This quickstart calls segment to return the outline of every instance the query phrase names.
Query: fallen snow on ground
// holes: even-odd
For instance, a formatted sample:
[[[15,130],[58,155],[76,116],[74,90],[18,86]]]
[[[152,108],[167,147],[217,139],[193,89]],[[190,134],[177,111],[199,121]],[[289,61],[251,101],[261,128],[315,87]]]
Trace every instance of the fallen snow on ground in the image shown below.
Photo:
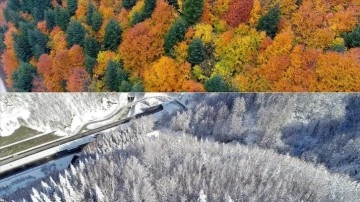
[[[35,167],[12,176],[6,178],[2,180],[0,180],[0,197],[5,194],[9,194],[19,189],[20,188],[25,187],[32,182],[36,180],[47,176],[52,172],[56,171],[60,171],[67,168],[71,162],[72,158],[73,160],[74,155],[73,154],[56,160],[51,161],[40,166]]]
[[[2,112],[0,114],[0,136],[8,136],[12,134],[16,129],[20,127],[20,120],[25,120],[29,118],[31,113],[29,112],[31,111],[24,109],[26,110],[20,109],[15,109],[15,110],[11,112],[8,114],[6,114]]]

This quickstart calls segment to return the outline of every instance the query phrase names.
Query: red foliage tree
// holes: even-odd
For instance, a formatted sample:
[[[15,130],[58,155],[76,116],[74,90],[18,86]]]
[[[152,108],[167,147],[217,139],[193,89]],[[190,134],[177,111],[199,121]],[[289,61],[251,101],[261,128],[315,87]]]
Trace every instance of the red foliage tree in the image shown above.
[[[71,92],[82,92],[87,91],[87,88],[90,83],[90,77],[88,73],[82,68],[77,68],[73,69],[68,80],[66,89]]]
[[[228,24],[229,25],[233,27],[237,27],[240,23],[244,23],[248,21],[250,18],[250,14],[253,6],[254,0],[232,0],[232,2],[230,3],[228,11],[225,13],[224,18],[225,20]]]

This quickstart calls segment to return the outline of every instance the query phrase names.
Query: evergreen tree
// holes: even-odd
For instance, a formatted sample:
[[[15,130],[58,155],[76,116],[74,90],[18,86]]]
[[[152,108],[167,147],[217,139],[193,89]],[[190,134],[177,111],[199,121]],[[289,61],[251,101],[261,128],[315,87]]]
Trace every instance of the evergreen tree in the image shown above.
[[[6,47],[4,43],[5,37],[6,28],[7,27],[3,26],[1,27],[0,28],[0,52],[2,52]]]
[[[97,11],[96,10],[96,8],[94,4],[92,3],[90,3],[87,8],[86,21],[87,24],[90,25],[92,24],[92,16],[93,12]]]
[[[105,74],[105,78],[104,78],[106,86],[107,86],[110,91],[115,91],[118,85],[117,76],[117,72],[120,67],[121,66],[117,63],[111,60],[108,64],[107,67]]]
[[[68,44],[69,48],[70,47],[76,44],[83,45],[84,39],[86,34],[86,30],[85,29],[79,21],[75,20],[74,20],[70,22],[69,27],[66,33],[66,37]]]
[[[55,10],[55,21],[56,25],[57,25],[64,31],[68,30],[67,29],[68,24],[70,19],[70,15],[68,9],[64,8],[62,8],[59,6],[57,6]]]
[[[28,33],[29,31],[34,29],[32,25],[29,23],[25,23],[21,22],[20,25],[20,33],[18,34],[13,34],[14,46],[15,52],[17,56],[18,59],[24,62],[25,62],[29,61],[32,56],[33,56],[32,53],[30,42],[29,44]]]
[[[7,3],[7,9],[13,10],[13,11],[17,12],[21,10],[21,8],[22,4],[20,0],[8,0]]]
[[[220,75],[216,75],[214,76],[205,82],[205,89],[209,92],[229,92],[230,90],[230,89],[226,83]]]
[[[87,36],[84,41],[84,48],[85,54],[91,57],[96,58],[99,51],[100,51],[101,47],[100,43],[94,38],[89,36]]]
[[[76,15],[75,14],[75,13],[77,9],[78,3],[77,5],[77,0],[67,0],[67,7],[69,11],[70,16]]]
[[[32,53],[35,57],[37,60],[42,54],[46,53],[49,53],[50,50],[49,49],[47,46],[48,41],[48,37],[37,29],[32,30],[34,31],[29,31],[28,34],[28,39],[29,43],[31,46]]]
[[[34,78],[36,75],[36,71],[35,67],[28,63],[21,63],[18,69],[15,70],[11,78],[13,82],[13,86],[15,91],[30,92],[32,88],[32,82]]]
[[[119,85],[119,90],[117,91],[122,92],[131,92],[132,88],[131,84],[127,81],[123,80],[121,83],[120,87]]]
[[[145,90],[143,84],[139,82],[139,83],[134,84],[132,87],[131,92],[144,92]]]
[[[139,12],[135,12],[135,13],[130,24],[132,25],[130,26],[133,26],[142,21],[143,21],[143,17],[141,13]]]
[[[280,10],[279,6],[274,6],[276,7],[271,8],[268,13],[261,17],[256,28],[259,31],[265,31],[267,35],[273,38],[275,37],[277,31],[277,27],[280,20]]]
[[[32,13],[34,18],[35,23],[36,23],[42,20],[43,16],[37,7],[33,8],[33,9]]]
[[[201,39],[197,38],[195,38],[191,43],[189,46],[188,51],[188,61],[192,64],[194,65],[199,64],[204,61],[205,57],[205,48]]]
[[[130,10],[136,3],[136,0],[124,0],[122,5],[126,10]]]
[[[174,56],[174,51],[173,49],[176,44],[181,41],[184,40],[187,27],[187,25],[186,21],[182,18],[180,17],[171,27],[165,36],[164,47],[165,53],[169,56]]]
[[[8,8],[6,8],[4,12],[4,16],[6,21],[8,22],[12,22],[15,26],[15,27],[19,27],[19,23],[22,22],[26,22],[26,21],[23,17],[19,15],[19,13],[15,11]]]
[[[146,18],[150,18],[152,13],[156,6],[156,0],[145,0],[145,4],[143,9],[142,16],[145,21]]]
[[[118,68],[117,75],[117,79],[119,82],[120,85],[121,81],[126,81],[124,80],[128,81],[129,77],[127,73],[123,68],[122,62],[120,65],[120,68]]]
[[[31,13],[33,11],[34,5],[34,0],[25,0],[27,1],[23,1],[21,6],[21,10],[27,13]]]
[[[355,27],[353,31],[349,33],[345,34],[343,38],[344,38],[345,44],[348,48],[360,47],[360,25],[356,27]]]
[[[203,10],[203,8],[204,0],[185,0],[184,3],[183,7],[184,9],[183,15],[186,21],[191,25],[195,24],[200,18],[202,14]]]
[[[96,58],[94,58],[88,55],[85,55],[85,66],[86,70],[92,78],[93,72],[93,67],[95,66],[96,62]]]
[[[101,12],[95,11],[93,13],[92,11],[91,20],[91,25],[92,29],[96,32],[100,30],[102,23],[103,19],[101,14],[99,13]]]
[[[113,19],[111,19],[108,24],[107,24],[105,29],[104,44],[104,49],[106,50],[110,50],[115,51],[120,43],[121,42],[121,38],[122,30],[119,24]]]
[[[33,16],[36,22],[44,19],[44,14],[45,10],[51,6],[51,0],[34,0],[32,1],[34,2],[27,6],[29,6],[33,5],[32,12],[33,10]]]
[[[53,10],[49,8],[45,11],[44,16],[46,23],[46,25],[48,30],[52,30],[55,26],[56,25],[55,22],[55,15]]]

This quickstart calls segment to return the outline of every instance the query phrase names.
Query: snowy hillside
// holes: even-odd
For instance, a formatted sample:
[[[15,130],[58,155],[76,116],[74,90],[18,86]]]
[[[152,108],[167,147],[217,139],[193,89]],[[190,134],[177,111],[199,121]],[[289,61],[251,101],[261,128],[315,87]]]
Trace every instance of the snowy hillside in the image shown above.
[[[30,94],[0,94],[0,109],[1,113],[0,122],[0,136],[7,136],[12,134],[21,125],[40,131],[45,132],[56,131],[56,135],[71,135],[78,126],[87,122],[98,119],[110,114],[122,106],[127,104],[127,94],[105,93],[97,94],[99,93],[50,94],[42,93],[34,93]]]

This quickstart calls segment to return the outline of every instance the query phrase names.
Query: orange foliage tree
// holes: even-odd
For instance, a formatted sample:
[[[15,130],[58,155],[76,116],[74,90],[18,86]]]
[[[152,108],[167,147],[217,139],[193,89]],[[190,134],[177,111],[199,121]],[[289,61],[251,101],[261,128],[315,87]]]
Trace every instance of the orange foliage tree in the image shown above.
[[[56,26],[51,32],[50,35],[50,39],[49,46],[50,46],[52,50],[51,49],[50,55],[55,56],[57,52],[58,52],[67,48],[66,35],[64,31],[62,31],[60,27]]]
[[[66,86],[67,91],[74,92],[82,92],[87,91],[87,88],[90,83],[90,77],[88,73],[86,72],[84,68],[76,68],[72,70],[71,73],[70,77],[68,78],[67,87]]]
[[[13,45],[13,41],[12,34],[17,32],[16,28],[10,23],[9,24],[9,28],[5,34],[4,43],[6,47],[6,48],[1,58],[1,61],[4,67],[4,69],[6,76],[6,82],[7,86],[11,87],[12,85],[11,76],[14,71],[18,68],[19,64],[18,60],[15,53]]]
[[[186,80],[188,80],[189,75],[191,70],[191,65],[188,63],[177,63],[174,59],[167,57],[163,56],[156,62],[152,66],[149,70],[145,72],[144,78],[145,90],[150,91],[168,92],[183,91],[184,89],[184,84]]]
[[[41,55],[37,64],[36,65],[40,74],[43,76],[45,85],[48,90],[54,92],[59,92],[67,90],[67,82],[74,71],[83,70],[85,71],[84,65],[84,61],[83,50],[79,45],[75,45],[69,50],[65,49],[58,52],[53,57],[46,54]],[[90,75],[82,75],[87,79]],[[69,89],[75,89],[72,85]],[[80,82],[79,85],[83,85]]]
[[[123,37],[123,41],[119,47],[119,52],[122,59],[124,63],[124,68],[129,71],[136,76],[142,76],[144,71],[150,67],[152,63],[158,59],[162,55],[164,55],[164,51],[163,47],[164,41],[164,37],[171,24],[174,17],[174,8],[162,0],[157,1],[157,5],[152,15],[151,19],[145,21],[137,24],[132,28],[124,32]]]
[[[325,18],[329,10],[329,4],[324,0],[315,0],[317,1],[309,0],[304,0],[298,10],[293,14],[291,19],[295,33],[301,43],[305,44],[313,48],[323,48],[330,44],[333,39],[334,39],[335,35],[331,32],[330,33],[327,27],[326,28]]]
[[[303,45],[296,45],[290,55],[290,60],[291,64],[284,74],[284,76],[279,81],[275,83],[272,89],[275,91],[291,91],[300,92],[311,91],[315,91],[316,87],[316,75],[315,71],[318,57],[322,53],[318,50],[314,49],[305,49]]]

